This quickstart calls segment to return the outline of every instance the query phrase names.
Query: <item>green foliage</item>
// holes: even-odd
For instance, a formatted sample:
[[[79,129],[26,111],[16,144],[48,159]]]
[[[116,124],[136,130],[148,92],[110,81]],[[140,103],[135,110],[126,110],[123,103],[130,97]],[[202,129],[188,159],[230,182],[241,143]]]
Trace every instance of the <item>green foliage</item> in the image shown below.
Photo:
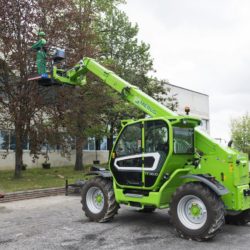
[[[116,8],[114,8],[108,11],[106,16],[96,25],[96,29],[99,34],[101,34],[99,38],[100,50],[99,57],[103,63],[117,74],[129,82],[138,86],[143,89],[146,84],[142,84],[145,82],[145,77],[147,73],[153,70],[153,61],[151,57],[149,52],[150,46],[143,42],[139,42],[137,37],[139,29],[137,24],[133,25],[129,20],[126,14],[122,11]]]
[[[250,156],[250,117],[248,113],[237,119],[233,119],[231,122],[231,135],[233,140],[233,144],[235,148],[246,153]]]

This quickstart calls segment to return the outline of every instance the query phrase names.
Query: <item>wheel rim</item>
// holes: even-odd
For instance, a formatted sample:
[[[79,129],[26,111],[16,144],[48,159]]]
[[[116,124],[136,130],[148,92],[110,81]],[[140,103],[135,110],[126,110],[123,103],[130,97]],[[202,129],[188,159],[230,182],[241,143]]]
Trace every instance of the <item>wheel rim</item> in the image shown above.
[[[207,219],[207,210],[205,205],[202,200],[197,197],[193,195],[187,195],[182,198],[179,202],[177,207],[177,211],[178,217],[182,224],[186,227],[192,230],[196,230],[201,228],[206,223]]]
[[[104,195],[100,188],[96,187],[92,187],[87,191],[86,198],[86,203],[88,208],[91,212],[96,214],[100,213],[103,209],[104,205]]]

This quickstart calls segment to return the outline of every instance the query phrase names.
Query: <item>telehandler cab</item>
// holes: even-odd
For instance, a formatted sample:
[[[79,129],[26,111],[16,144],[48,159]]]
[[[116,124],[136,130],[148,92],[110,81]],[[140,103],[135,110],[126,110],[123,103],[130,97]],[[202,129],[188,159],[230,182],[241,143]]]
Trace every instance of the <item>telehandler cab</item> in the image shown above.
[[[169,208],[169,215],[174,226],[180,237],[201,241],[213,238],[221,229],[225,222],[244,225],[250,221],[250,184],[248,159],[247,155],[239,152],[229,147],[223,147],[198,128],[201,120],[190,116],[180,116],[158,102],[143,92],[137,87],[127,82],[92,59],[84,58],[71,69],[67,70],[58,69],[54,64],[51,74],[43,80],[43,76],[39,78],[40,84],[47,86],[55,84],[67,84],[80,87],[86,83],[85,74],[89,71],[120,94],[124,98],[151,117],[134,121],[123,121],[121,130],[114,145],[109,161],[109,170],[98,170],[88,173],[93,176],[84,186],[82,192],[82,207],[87,217],[92,221],[101,222],[110,221],[117,213],[120,204],[138,207],[145,212],[152,212],[156,209]]]

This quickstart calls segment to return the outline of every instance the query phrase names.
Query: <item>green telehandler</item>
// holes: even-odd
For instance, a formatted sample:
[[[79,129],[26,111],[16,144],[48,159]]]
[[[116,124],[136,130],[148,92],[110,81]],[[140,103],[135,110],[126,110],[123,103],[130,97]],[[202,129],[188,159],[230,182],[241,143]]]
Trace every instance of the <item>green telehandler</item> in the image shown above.
[[[201,123],[200,119],[188,115],[182,116],[175,113],[152,98],[135,86],[122,79],[114,73],[90,58],[85,58],[68,70],[63,70],[54,65],[49,75],[43,79],[42,75],[38,80],[42,85],[49,86],[55,84],[66,84],[76,86],[82,86],[86,83],[85,79],[86,73],[90,72],[116,91],[121,94],[124,99],[146,113],[150,118],[122,121],[122,128],[116,140],[109,159],[109,170],[96,169],[88,174],[93,177],[87,181],[82,190],[82,207],[87,217],[92,221],[101,222],[110,221],[117,213],[120,204],[137,207],[144,212],[152,212],[156,209],[162,209],[169,208],[169,213],[172,223],[180,237],[200,241],[211,239],[221,230],[225,222],[244,225],[250,222],[250,185],[248,156],[229,147],[223,147],[198,128]],[[55,62],[64,58],[60,50],[61,56],[55,56]]]

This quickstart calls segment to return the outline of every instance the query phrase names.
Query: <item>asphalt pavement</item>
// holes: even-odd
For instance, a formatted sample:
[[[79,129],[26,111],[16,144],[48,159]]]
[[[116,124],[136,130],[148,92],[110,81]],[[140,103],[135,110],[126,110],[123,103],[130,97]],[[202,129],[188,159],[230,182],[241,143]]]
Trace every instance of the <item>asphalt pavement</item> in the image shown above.
[[[91,222],[87,219],[81,209],[80,196],[56,196],[51,197],[0,204],[0,249],[9,250],[36,249],[40,250],[53,249],[82,249],[86,250],[95,249],[127,249],[144,250],[151,249],[155,250],[162,249],[200,249],[204,250],[208,249],[221,250],[225,249],[229,250],[250,249],[250,224],[246,226],[232,226],[226,225],[223,230],[214,240],[207,242],[197,242],[180,239],[176,234],[170,222],[167,210],[157,210],[152,214],[143,214],[131,208],[122,207],[117,215],[112,222],[102,223],[104,224]]]

